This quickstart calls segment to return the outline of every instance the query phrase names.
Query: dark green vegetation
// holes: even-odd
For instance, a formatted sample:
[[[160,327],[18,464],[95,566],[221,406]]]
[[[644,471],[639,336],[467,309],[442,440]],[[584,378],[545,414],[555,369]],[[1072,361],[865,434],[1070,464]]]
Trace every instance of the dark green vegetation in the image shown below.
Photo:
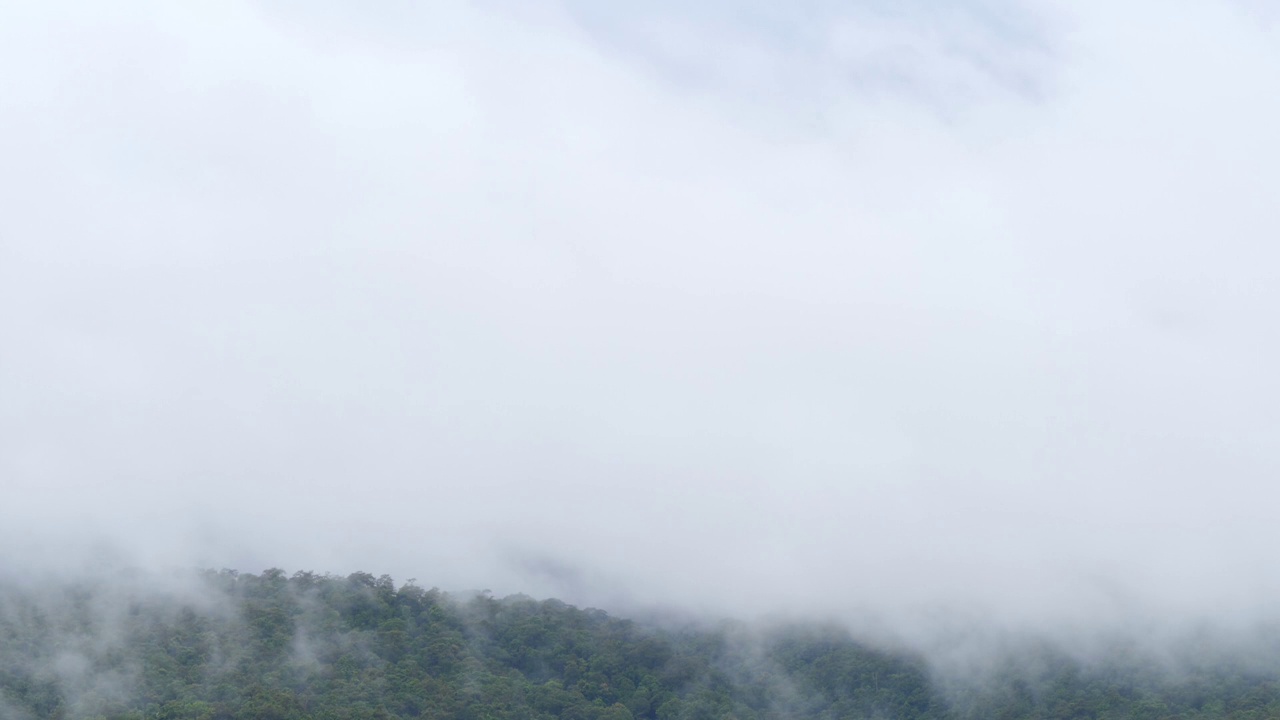
[[[830,627],[793,627],[755,632],[729,623],[715,628],[660,629],[551,601],[481,596],[459,598],[359,572],[345,578],[269,570],[257,576],[224,571],[164,590],[132,580],[35,587],[0,583],[0,718],[224,719],[352,718],[565,718],[585,720],[775,718],[1280,718],[1280,683],[1266,673],[1204,668],[1177,675],[1140,671],[1139,666],[1101,663],[1086,668],[1046,649],[972,686],[936,682],[923,658],[871,648]]]

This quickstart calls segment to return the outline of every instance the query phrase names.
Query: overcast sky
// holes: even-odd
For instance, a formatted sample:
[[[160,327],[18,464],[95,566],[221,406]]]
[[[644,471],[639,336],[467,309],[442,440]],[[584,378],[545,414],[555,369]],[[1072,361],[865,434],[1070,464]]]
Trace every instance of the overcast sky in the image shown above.
[[[0,4],[0,563],[13,569],[113,553],[139,563],[382,572],[449,589],[475,588],[731,612],[927,613],[940,606],[1036,623],[1148,616],[1250,618],[1280,602],[1280,338],[1280,34],[1264,3],[1199,0],[895,2],[593,2],[589,0],[157,2]]]

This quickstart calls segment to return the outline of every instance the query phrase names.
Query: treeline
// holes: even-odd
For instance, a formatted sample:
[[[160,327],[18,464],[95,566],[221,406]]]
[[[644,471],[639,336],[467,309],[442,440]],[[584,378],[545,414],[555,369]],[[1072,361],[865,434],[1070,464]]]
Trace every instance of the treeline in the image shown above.
[[[759,632],[729,623],[713,628],[663,629],[552,601],[478,596],[457,597],[361,572],[345,577],[268,570],[258,576],[227,571],[204,573],[197,582],[152,587],[134,582],[103,582],[37,587],[0,584],[0,718],[7,720],[66,719],[145,720],[258,720],[399,718],[627,720],[754,720],[802,718],[883,718],[967,720],[981,718],[1280,718],[1280,684],[1266,673],[1216,665],[1175,677],[1122,663],[1084,667],[1047,649],[1035,658],[1036,673],[1027,673],[1024,660],[972,687],[936,682],[923,658],[866,646],[836,627],[794,626]]]

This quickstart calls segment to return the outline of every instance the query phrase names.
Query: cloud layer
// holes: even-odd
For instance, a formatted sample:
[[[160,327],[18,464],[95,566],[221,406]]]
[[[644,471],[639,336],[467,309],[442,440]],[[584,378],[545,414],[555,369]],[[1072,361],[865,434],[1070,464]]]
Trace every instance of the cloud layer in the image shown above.
[[[0,10],[0,559],[10,567],[61,562],[106,543],[139,562],[383,571],[446,587],[566,594],[583,601],[660,603],[738,613],[778,611],[918,616],[945,607],[1022,623],[1124,621],[1134,616],[1256,620],[1280,595],[1273,569],[1279,349],[1269,330],[1276,311],[1280,101],[1274,20],[1248,5],[983,2],[942,11],[925,3],[683,9],[672,3],[594,12],[588,3],[437,3],[424,10],[393,3],[128,3],[109,9],[69,2]]]

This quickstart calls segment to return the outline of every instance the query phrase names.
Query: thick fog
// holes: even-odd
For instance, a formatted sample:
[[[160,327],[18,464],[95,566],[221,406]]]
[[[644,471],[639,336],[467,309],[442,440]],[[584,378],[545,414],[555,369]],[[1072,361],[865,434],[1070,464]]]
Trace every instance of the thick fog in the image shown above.
[[[1280,456],[1280,244],[1280,36],[1265,3],[1181,2],[748,3],[432,2],[7,3],[0,7],[0,567],[11,573],[108,563],[385,573],[424,584],[732,614],[783,612],[911,620],[957,612],[1022,626],[1088,627],[1207,619],[1236,626],[1267,618],[1280,600]]]

